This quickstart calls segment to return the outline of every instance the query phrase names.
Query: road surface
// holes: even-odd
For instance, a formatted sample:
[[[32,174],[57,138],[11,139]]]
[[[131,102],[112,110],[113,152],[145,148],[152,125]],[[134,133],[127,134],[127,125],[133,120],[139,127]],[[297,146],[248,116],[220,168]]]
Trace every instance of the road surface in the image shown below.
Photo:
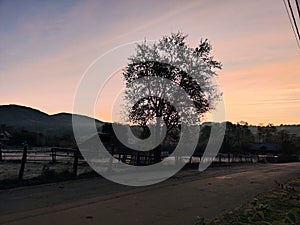
[[[0,225],[80,225],[85,224],[94,225],[146,225],[150,224],[163,225],[192,225],[201,217],[209,219],[219,216],[247,202],[260,193],[277,187],[274,180],[280,183],[285,183],[288,179],[300,176],[300,163],[291,163],[287,164],[259,164],[224,167],[214,167],[200,173],[195,170],[185,170],[164,182],[155,185],[144,187],[131,187],[114,184],[100,177],[83,180],[79,180],[5,190],[0,191]]]

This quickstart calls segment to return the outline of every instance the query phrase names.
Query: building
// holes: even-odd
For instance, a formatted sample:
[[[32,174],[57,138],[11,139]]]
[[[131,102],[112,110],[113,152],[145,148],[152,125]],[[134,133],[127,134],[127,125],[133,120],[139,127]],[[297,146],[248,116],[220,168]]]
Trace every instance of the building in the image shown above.
[[[257,153],[263,153],[261,154],[271,153],[275,154],[278,153],[281,147],[280,144],[276,143],[258,143],[254,142],[256,143],[251,143],[249,144],[249,148],[252,152]]]
[[[4,144],[3,145],[7,144],[11,137],[11,134],[9,132],[5,131],[1,131],[0,134],[0,144]]]

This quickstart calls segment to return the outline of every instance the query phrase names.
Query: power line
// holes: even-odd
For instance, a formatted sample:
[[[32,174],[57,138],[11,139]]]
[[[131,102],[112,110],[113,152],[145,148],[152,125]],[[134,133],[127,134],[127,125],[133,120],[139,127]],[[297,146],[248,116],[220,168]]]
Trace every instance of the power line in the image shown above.
[[[286,10],[287,13],[289,18],[290,23],[292,27],[293,32],[295,36],[297,43],[297,44],[300,50],[300,44],[299,42],[300,38],[299,31],[297,25],[295,21],[295,19],[291,6],[290,1],[288,0],[289,5],[293,19],[294,20],[295,28],[294,28],[293,22],[291,18],[291,16],[289,12],[288,8],[286,4],[286,2],[287,1],[283,0]],[[297,34],[295,29],[296,28],[297,30]]]
[[[300,13],[299,0],[295,0],[298,12],[299,20],[300,18]]]
[[[294,24],[297,32],[298,38],[298,40],[300,40],[300,36],[299,31],[295,17],[293,11],[290,1],[291,0],[288,0],[288,4],[290,9]]]

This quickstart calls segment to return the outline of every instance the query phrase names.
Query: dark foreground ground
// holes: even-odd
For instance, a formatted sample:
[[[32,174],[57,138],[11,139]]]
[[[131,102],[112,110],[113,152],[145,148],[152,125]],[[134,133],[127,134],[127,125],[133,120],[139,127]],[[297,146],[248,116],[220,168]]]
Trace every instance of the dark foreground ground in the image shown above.
[[[297,179],[293,179],[286,184],[278,184],[279,188],[268,192],[265,192],[259,195],[251,201],[243,206],[211,221],[206,221],[206,225],[273,225],[283,225],[300,224],[300,178],[295,178]],[[203,225],[203,220],[202,222],[194,225]]]
[[[263,164],[243,165],[228,167],[217,167],[211,168],[202,173],[197,172],[197,170],[184,170],[172,178],[162,183],[146,187],[134,188],[115,184],[99,177],[83,180],[79,180],[5,190],[0,191],[0,224],[41,225],[95,224],[99,225],[122,224],[139,225],[143,224],[174,225],[194,225],[201,217],[212,219],[246,203],[259,193],[278,187],[276,183],[285,183],[291,178],[300,176],[300,163],[290,163],[288,164]]]

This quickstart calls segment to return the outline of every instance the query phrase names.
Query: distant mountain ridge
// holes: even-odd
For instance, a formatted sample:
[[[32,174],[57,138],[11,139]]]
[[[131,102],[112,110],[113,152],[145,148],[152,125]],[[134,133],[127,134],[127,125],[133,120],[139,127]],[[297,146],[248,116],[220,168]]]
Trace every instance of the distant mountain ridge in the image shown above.
[[[20,128],[25,129],[29,131],[36,131],[43,132],[59,130],[72,130],[72,113],[64,113],[66,112],[50,115],[39,110],[25,106],[10,104],[12,105],[0,105],[0,125],[4,125],[9,126],[16,128]],[[78,115],[74,115],[88,119],[95,120],[97,127],[101,127],[104,123],[98,120],[86,116]]]
[[[72,114],[64,112],[50,115],[37,109],[25,106],[11,104],[9,105],[0,105],[0,126],[4,125],[19,129],[24,129],[30,131],[42,132],[63,131],[72,131]],[[275,127],[279,130],[283,129],[288,131],[292,134],[297,134],[295,135],[300,136],[300,125],[284,125]],[[75,115],[87,119],[95,120],[97,127],[102,127],[105,123],[99,120],[85,116],[79,115]],[[253,134],[257,134],[257,126],[249,125],[249,128]],[[210,124],[209,122],[206,124]]]

